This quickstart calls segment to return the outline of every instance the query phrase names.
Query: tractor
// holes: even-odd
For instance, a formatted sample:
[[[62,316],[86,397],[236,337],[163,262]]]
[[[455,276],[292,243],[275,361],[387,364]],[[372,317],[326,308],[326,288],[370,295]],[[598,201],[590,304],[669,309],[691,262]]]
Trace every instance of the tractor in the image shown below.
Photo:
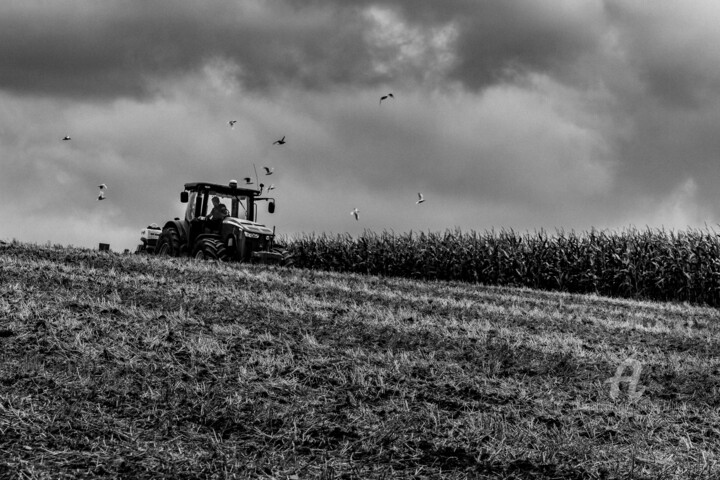
[[[223,261],[233,261],[283,265],[288,266],[292,264],[292,259],[282,246],[274,245],[275,235],[274,230],[256,222],[258,201],[267,201],[270,215],[275,212],[275,198],[261,197],[262,190],[238,187],[237,181],[233,180],[227,185],[202,182],[186,183],[180,197],[181,203],[187,204],[184,219],[176,218],[165,223],[159,236],[154,250],[157,255],[182,256],[191,256],[197,259],[215,259]],[[220,221],[208,218],[211,197],[219,197],[221,203],[227,207],[229,215]]]

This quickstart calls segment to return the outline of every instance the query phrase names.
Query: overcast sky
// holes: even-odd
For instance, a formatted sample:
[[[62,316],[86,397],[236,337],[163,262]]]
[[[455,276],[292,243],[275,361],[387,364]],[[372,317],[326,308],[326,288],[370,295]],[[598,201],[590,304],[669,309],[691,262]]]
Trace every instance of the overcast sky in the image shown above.
[[[259,220],[286,234],[377,231],[514,230],[518,231],[644,228],[717,227],[720,217],[720,28],[720,3],[713,0],[550,0],[350,0],[63,0],[9,0],[0,3],[0,239],[98,248],[97,243],[110,243],[113,250],[135,249],[142,228],[182,214],[179,196],[184,183],[194,181],[225,182],[253,175],[253,165],[275,167],[275,174],[259,180],[275,184],[276,214],[261,210]],[[109,186],[105,201],[96,201],[99,182]],[[417,206],[417,192],[423,192],[427,202]],[[380,97],[392,92],[395,98],[379,102]],[[358,207],[359,222],[349,213]],[[285,135],[286,145],[272,144]]]

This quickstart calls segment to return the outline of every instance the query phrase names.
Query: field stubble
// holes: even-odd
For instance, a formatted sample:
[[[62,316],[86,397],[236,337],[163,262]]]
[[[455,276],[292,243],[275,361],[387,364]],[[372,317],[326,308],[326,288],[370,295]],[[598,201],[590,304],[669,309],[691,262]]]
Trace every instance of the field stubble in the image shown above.
[[[266,478],[708,478],[718,475],[720,446],[720,338],[716,309],[437,281],[424,282],[350,274],[114,254],[16,243],[0,247],[0,417],[0,478],[199,478],[255,477]],[[627,384],[621,384],[618,399],[611,399],[606,381],[629,356],[641,362],[640,399],[629,401]]]

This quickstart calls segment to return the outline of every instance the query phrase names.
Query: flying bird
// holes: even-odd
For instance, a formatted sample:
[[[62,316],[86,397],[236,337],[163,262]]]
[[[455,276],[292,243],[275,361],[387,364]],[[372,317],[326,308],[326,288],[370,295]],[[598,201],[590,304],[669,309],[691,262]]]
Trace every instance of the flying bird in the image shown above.
[[[98,185],[98,188],[101,190],[107,189],[108,188],[106,184],[103,183],[103,184]]]
[[[417,199],[416,204],[420,204],[424,202],[425,200],[423,196],[419,191],[418,194],[418,201]]]
[[[228,123],[230,127],[230,128],[234,128],[234,127],[237,122],[237,120],[230,120]]]
[[[99,194],[97,199],[98,201],[103,200],[105,199],[105,195],[103,191],[101,191],[100,194]]]
[[[248,185],[253,184],[252,179],[251,177],[244,177],[245,183]]]
[[[266,173],[266,175],[270,175],[273,174],[274,170],[274,168],[270,168],[270,167],[265,166],[263,167]]]
[[[62,138],[63,141],[67,141],[72,139],[71,138],[70,136],[66,136]]]
[[[394,95],[392,93],[388,93],[388,94],[381,97],[379,103],[380,105],[382,102],[382,101],[387,99],[390,98],[394,99]]]
[[[273,146],[274,144],[278,144],[282,145],[286,143],[285,138],[285,136],[282,137],[282,138],[273,142]]]
[[[272,184],[267,188],[267,192],[271,191],[271,190],[275,189],[275,188],[274,184]]]
[[[353,211],[349,212],[356,218],[354,219],[359,220],[359,210],[356,208],[354,208]]]

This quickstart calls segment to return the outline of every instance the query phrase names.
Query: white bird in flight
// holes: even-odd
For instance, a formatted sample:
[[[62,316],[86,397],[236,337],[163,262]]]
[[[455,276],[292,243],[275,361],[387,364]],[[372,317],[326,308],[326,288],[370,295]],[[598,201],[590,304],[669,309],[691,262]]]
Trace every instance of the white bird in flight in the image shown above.
[[[286,143],[285,138],[285,136],[282,137],[282,138],[273,142],[273,146],[274,144],[278,144],[282,145]]]
[[[265,166],[263,167],[266,173],[266,175],[270,175],[274,172],[274,168],[270,168],[270,167]]]
[[[108,188],[106,184],[103,183],[99,185],[98,184],[98,188],[101,190],[103,190]]]
[[[230,120],[228,123],[230,127],[230,128],[234,128],[234,127],[237,122],[237,120]]]
[[[423,196],[419,191],[418,194],[418,201],[417,199],[416,204],[420,204],[424,202],[425,200]]]
[[[70,136],[66,136],[61,139],[65,141],[71,140],[71,137]]]
[[[105,199],[105,195],[103,191],[101,191],[100,194],[99,194],[97,199],[98,201],[103,200]]]
[[[387,99],[390,98],[394,99],[394,95],[392,93],[388,93],[388,94],[381,97],[379,103],[380,105],[382,102],[382,101]]]
[[[251,177],[244,177],[245,183],[248,185],[253,184],[252,179]]]
[[[354,208],[353,211],[349,212],[356,218],[354,219],[359,220],[359,210],[356,208]]]
[[[268,192],[275,189],[275,188],[274,184],[272,184],[267,188],[267,192]]]

